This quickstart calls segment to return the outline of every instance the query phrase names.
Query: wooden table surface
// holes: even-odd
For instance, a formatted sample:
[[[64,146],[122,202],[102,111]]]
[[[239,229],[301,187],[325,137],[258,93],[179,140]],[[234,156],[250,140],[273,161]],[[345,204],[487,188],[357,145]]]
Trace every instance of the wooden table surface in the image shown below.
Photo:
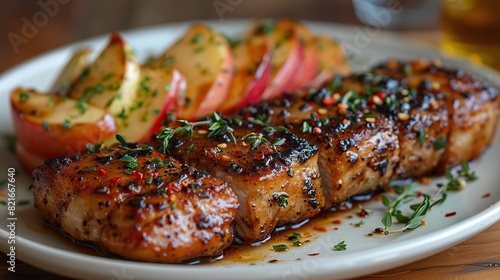
[[[361,279],[427,279],[431,278],[444,279],[500,279],[500,221],[491,227],[468,240],[433,256],[404,266],[360,278]],[[121,25],[114,21],[103,29],[98,28],[100,23],[89,24],[82,11],[88,10],[96,7],[100,1],[92,1],[70,2],[59,8],[61,12],[50,18],[49,22],[38,30],[37,34],[26,43],[20,44],[18,52],[13,52],[12,42],[4,40],[0,42],[0,72],[34,55],[48,50],[74,40],[100,33],[109,32],[105,28],[126,29],[134,26]],[[283,10],[278,14],[273,14],[273,6],[265,6],[269,9],[259,16],[286,16],[317,20],[328,20],[332,18],[337,19],[332,21],[351,24],[360,24],[353,15],[350,1],[331,1],[336,8],[328,9],[315,9],[304,16],[304,10],[299,8],[292,9],[293,5]],[[12,1],[8,12],[0,17],[0,34],[4,35],[10,32],[19,32],[22,27],[21,18],[32,15],[41,9],[34,5],[35,1],[30,4],[25,3],[30,1]],[[66,279],[22,263],[16,264],[16,273],[8,273],[6,262],[7,258],[5,254],[0,254],[0,279]],[[439,30],[436,28],[432,30],[414,32],[400,31],[401,36],[419,43],[436,46],[439,40]],[[178,13],[170,11],[169,21],[208,18],[197,14],[183,13],[181,8]],[[248,5],[245,9],[236,9],[227,17],[253,17],[252,11],[257,8],[252,8],[248,2],[243,2],[242,7]],[[151,13],[142,12],[143,16],[135,19],[137,26],[157,23]],[[120,7],[112,7],[131,12],[129,6],[136,2],[127,0]],[[310,1],[312,6],[324,5],[323,0]],[[100,15],[105,17],[105,13],[96,11],[96,16],[89,16],[94,19]],[[108,7],[117,4],[113,0],[113,4],[107,4]],[[134,6],[134,10],[140,10],[138,6]],[[254,2],[267,2],[263,0]],[[133,14],[141,14],[140,11]],[[102,10],[107,11],[105,6]],[[129,18],[125,22],[130,22]]]

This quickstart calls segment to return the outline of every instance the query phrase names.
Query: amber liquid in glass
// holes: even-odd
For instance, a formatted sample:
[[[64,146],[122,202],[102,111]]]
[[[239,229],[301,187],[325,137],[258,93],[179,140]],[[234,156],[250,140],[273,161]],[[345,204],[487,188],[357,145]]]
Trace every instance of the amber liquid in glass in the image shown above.
[[[442,50],[446,53],[466,56],[473,61],[488,65],[500,71],[500,0],[444,0],[442,19],[442,27],[444,32],[444,36],[442,44]]]

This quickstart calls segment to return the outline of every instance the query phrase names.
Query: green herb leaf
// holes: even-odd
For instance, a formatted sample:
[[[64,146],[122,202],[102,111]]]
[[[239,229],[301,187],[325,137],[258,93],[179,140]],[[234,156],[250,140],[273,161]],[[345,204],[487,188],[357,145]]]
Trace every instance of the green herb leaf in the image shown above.
[[[338,251],[345,251],[347,248],[346,249],[347,245],[344,240],[335,245],[334,246],[333,248]]]
[[[288,199],[289,197],[287,193],[273,193],[273,199],[278,201],[278,206],[281,207],[286,208],[288,204]]]
[[[115,138],[121,143],[119,144],[126,145],[127,143],[126,138],[123,136],[119,134],[116,134]]]
[[[385,194],[382,194],[381,196],[383,204],[387,207],[391,207],[390,206],[392,202],[390,198]]]
[[[286,140],[285,138],[278,138],[274,140],[273,143],[274,146],[279,146],[284,144]]]
[[[312,133],[312,128],[307,121],[303,121],[301,129],[302,134],[303,133],[308,133],[308,134]]]
[[[89,172],[94,171],[98,168],[95,166],[89,166],[91,167],[87,167],[81,170],[83,172]]]
[[[87,143],[86,146],[88,152],[91,153],[95,153],[97,152],[102,148],[103,142],[98,142],[94,144],[91,143]]]
[[[418,135],[419,142],[421,147],[423,147],[424,143],[425,143],[426,135],[425,130],[423,129],[419,131],[419,137]]]
[[[442,136],[440,137],[435,141],[434,146],[434,150],[438,150],[442,149],[446,146],[446,142],[447,140],[446,136]]]
[[[293,232],[291,236],[288,237],[288,239],[294,241],[292,240],[297,240],[301,237],[299,233]]]
[[[63,128],[65,129],[69,129],[72,125],[70,120],[69,119],[65,119],[62,125]]]
[[[329,90],[333,92],[337,90],[342,84],[342,82],[343,76],[340,74],[335,75],[335,76],[330,83]]]
[[[278,245],[273,245],[272,247],[274,251],[279,251],[277,252],[286,251],[288,250],[288,246],[284,244],[280,244]]]

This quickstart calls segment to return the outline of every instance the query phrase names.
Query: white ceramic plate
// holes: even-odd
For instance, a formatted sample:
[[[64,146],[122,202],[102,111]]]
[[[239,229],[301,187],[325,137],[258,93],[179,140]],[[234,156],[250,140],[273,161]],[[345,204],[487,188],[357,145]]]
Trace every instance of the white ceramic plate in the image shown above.
[[[334,279],[360,276],[400,266],[427,257],[452,246],[482,231],[500,219],[500,174],[497,169],[500,157],[500,136],[495,143],[473,166],[480,179],[470,184],[465,190],[450,194],[445,204],[437,206],[426,217],[427,225],[401,234],[386,236],[382,235],[366,236],[379,226],[384,209],[381,202],[373,200],[362,205],[375,211],[368,218],[364,218],[365,225],[361,227],[354,226],[361,220],[354,211],[338,213],[316,219],[309,225],[299,230],[303,240],[311,241],[300,247],[292,246],[288,252],[274,252],[271,245],[288,242],[282,235],[259,247],[242,251],[234,250],[230,253],[233,257],[208,264],[194,265],[174,265],[143,263],[103,257],[90,249],[75,245],[58,233],[41,223],[41,217],[31,205],[16,207],[16,245],[15,252],[17,259],[54,273],[77,278],[138,279]],[[412,45],[391,34],[382,32],[361,33],[364,29],[328,24],[310,23],[315,32],[330,34],[347,43],[357,67],[362,68],[389,57],[404,58],[431,58],[441,57],[437,51]],[[27,62],[3,74],[0,78],[0,133],[13,133],[8,98],[10,89],[20,85],[45,90],[74,50],[85,45],[98,50],[107,42],[105,36],[56,50]],[[126,38],[136,49],[140,59],[144,60],[149,56],[160,52],[185,30],[187,23],[138,30],[124,33]],[[9,167],[16,167],[16,197],[18,202],[31,196],[29,189],[29,176],[22,171],[14,156],[2,144],[1,149],[0,178],[5,178]],[[446,65],[463,67],[499,84],[500,75],[485,68],[472,67],[461,61],[443,59]],[[0,248],[4,253],[9,251],[6,206],[0,206]],[[244,30],[247,21],[209,22],[215,28],[231,34]],[[436,189],[433,185],[443,179],[436,178],[430,186],[419,186],[419,190],[428,193],[434,193]],[[347,245],[347,251],[336,251],[331,248],[343,239]],[[455,216],[445,217],[450,212],[456,212]],[[327,231],[319,234],[322,228]]]

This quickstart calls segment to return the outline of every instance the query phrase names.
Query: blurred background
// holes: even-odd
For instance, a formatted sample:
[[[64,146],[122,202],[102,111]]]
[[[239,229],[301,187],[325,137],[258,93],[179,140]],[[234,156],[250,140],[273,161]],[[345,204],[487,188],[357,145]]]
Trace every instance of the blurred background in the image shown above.
[[[473,61],[486,63],[500,70],[500,35],[500,18],[497,14],[500,10],[500,1],[493,0],[296,0],[141,0],[104,1],[100,0],[39,0],[37,1],[12,1],[4,2],[0,17],[0,72],[24,60],[67,43],[114,31],[172,22],[210,19],[223,20],[238,18],[271,17],[288,17],[298,19],[360,25],[370,24],[397,32],[407,38],[439,47],[448,53],[466,55]],[[383,10],[393,11],[391,21],[385,21]]]

